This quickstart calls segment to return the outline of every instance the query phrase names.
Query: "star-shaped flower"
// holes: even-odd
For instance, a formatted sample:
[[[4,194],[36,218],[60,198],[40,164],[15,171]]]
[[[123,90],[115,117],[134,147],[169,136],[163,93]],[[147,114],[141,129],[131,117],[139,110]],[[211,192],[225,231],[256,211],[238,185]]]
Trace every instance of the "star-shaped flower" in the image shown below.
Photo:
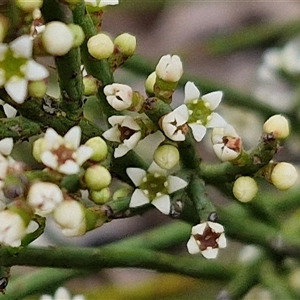
[[[121,143],[115,150],[114,155],[115,158],[120,157],[124,155],[129,151],[136,147],[142,136],[141,129],[140,125],[136,121],[133,117],[129,116],[111,116],[108,120],[112,127],[103,133],[103,137],[109,141]]]
[[[118,111],[126,110],[127,109],[131,106],[132,102],[133,92],[130,86],[122,84],[114,83],[113,84],[107,85],[105,86],[103,91],[109,104],[115,109]]]
[[[40,146],[41,152],[39,157],[42,163],[48,167],[61,173],[66,174],[77,174],[80,170],[80,166],[87,160],[92,156],[93,152],[92,148],[85,145],[80,145],[81,134],[81,130],[79,126],[74,126],[66,133],[64,137],[60,136],[54,129],[48,128],[43,138]]]
[[[187,182],[177,176],[167,175],[166,170],[159,168],[157,164],[153,162],[147,171],[139,168],[127,168],[126,170],[127,174],[137,188],[136,188],[131,197],[129,207],[137,207],[146,204],[150,203],[156,207],[160,211],[164,214],[168,215],[170,212],[170,208],[171,204],[169,195],[176,191],[181,189],[187,186]]]
[[[39,64],[31,58],[32,54],[33,42],[29,35],[23,35],[8,44],[0,44],[0,87],[4,87],[9,96],[17,103],[21,104],[26,99],[29,81],[35,81],[45,79],[49,74],[48,70],[43,66]]]
[[[200,92],[193,82],[187,82],[185,86],[185,97],[184,102],[188,110],[189,116],[188,120],[188,124],[192,131],[194,137],[198,142],[201,141],[206,133],[206,128],[222,127],[226,126],[226,122],[218,113],[212,112],[217,108],[221,101],[222,97],[222,92],[220,91],[212,92],[201,97],[200,96]]]
[[[216,258],[219,248],[225,248],[227,243],[224,232],[224,228],[221,224],[209,221],[201,223],[193,227],[192,228],[191,236],[187,244],[187,247],[190,254],[195,254],[200,252],[206,258],[211,259]]]

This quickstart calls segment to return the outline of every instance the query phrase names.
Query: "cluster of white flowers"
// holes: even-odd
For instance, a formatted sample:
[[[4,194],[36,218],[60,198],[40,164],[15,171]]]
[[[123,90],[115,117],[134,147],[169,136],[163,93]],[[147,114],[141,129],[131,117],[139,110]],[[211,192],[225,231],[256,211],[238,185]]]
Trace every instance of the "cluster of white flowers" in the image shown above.
[[[46,294],[41,296],[39,300],[85,300],[86,298],[82,295],[76,295],[72,297],[70,293],[67,289],[63,287],[59,287],[54,294],[53,298],[51,295]]]

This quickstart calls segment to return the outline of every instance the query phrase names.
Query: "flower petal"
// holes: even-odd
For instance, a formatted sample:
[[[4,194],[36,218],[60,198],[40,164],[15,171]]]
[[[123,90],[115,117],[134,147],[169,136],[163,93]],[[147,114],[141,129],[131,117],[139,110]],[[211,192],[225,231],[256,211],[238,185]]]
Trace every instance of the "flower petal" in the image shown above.
[[[198,100],[200,96],[200,92],[196,86],[193,82],[188,81],[185,86],[184,91],[185,96],[184,103],[188,103],[193,101],[194,100]]]
[[[170,205],[171,207],[170,199],[169,195],[163,195],[159,197],[154,199],[151,203],[153,205],[161,212],[164,214],[168,215],[170,212]]]
[[[199,142],[202,140],[205,135],[207,130],[205,126],[203,125],[202,125],[195,123],[190,123],[192,124],[188,124],[191,129],[192,129],[192,133],[196,141]]]
[[[215,91],[202,96],[202,100],[203,100],[208,103],[209,103],[210,107],[208,107],[212,110],[216,109],[220,103],[222,99],[223,93],[220,91]]]
[[[225,248],[227,245],[227,241],[225,235],[226,234],[221,234],[219,238],[218,239],[218,244],[219,248]]]
[[[196,239],[192,236],[191,236],[187,243],[187,248],[189,253],[192,254],[196,254],[200,252],[200,250],[199,246],[196,241]]]
[[[93,149],[91,147],[84,145],[82,145],[77,149],[76,154],[76,160],[77,164],[81,166],[81,165],[91,157],[93,153]]]
[[[7,156],[8,155],[11,153],[13,146],[13,139],[11,138],[5,138],[1,140],[0,141],[0,153]]]
[[[160,167],[153,161],[148,169],[148,172],[153,173],[157,173],[161,175],[166,176],[167,173],[165,169],[163,169]]]
[[[28,80],[34,81],[43,79],[49,76],[49,73],[47,69],[42,65],[38,63],[33,60],[29,60],[26,65],[26,69],[25,76],[27,79]]]
[[[140,126],[138,125],[132,117],[126,116],[126,117],[123,121],[121,125],[123,127],[127,127],[133,130],[137,130],[135,131],[141,130]]]
[[[135,190],[132,195],[131,198],[130,202],[129,207],[138,207],[149,203],[150,202],[149,200],[143,192],[139,189],[135,189]]]
[[[203,222],[205,223],[201,223],[196,225],[192,227],[192,235],[194,235],[198,234],[202,235],[207,225],[207,222]]]
[[[81,128],[78,126],[74,126],[65,134],[64,139],[64,140],[67,145],[71,145],[73,149],[77,149],[78,148],[80,144],[81,134]]]
[[[115,147],[114,156],[116,158],[118,158],[123,156],[129,152],[131,149],[132,151],[132,149],[128,147],[124,144],[120,144],[116,149]]]
[[[102,135],[106,140],[114,142],[121,142],[120,137],[120,132],[118,128],[118,126],[115,126],[105,131]]]
[[[122,123],[126,117],[127,116],[112,116],[108,118],[109,125],[110,123],[112,126]]]
[[[188,121],[189,115],[188,109],[186,105],[184,104],[181,105],[175,109],[174,109],[172,113],[175,117],[177,127],[179,124],[179,126],[184,124]]]
[[[201,254],[206,258],[209,259],[213,259],[217,257],[218,252],[218,248],[214,248],[208,247],[208,248],[202,251],[201,250]]]
[[[66,162],[58,166],[57,170],[61,173],[69,175],[75,174],[79,172],[80,171],[80,167],[79,166],[75,161],[71,160],[67,160]]]
[[[58,163],[57,158],[53,153],[49,151],[46,151],[42,153],[40,157],[42,163],[48,167],[49,167],[55,170],[58,166]]]
[[[142,169],[138,168],[127,168],[126,171],[127,174],[132,181],[135,185],[135,186],[139,186],[142,182],[143,179],[146,175],[146,171]]]
[[[19,104],[23,103],[27,95],[27,89],[28,83],[26,79],[18,77],[12,77],[10,80],[5,83],[5,89],[9,95],[15,102]]]
[[[175,176],[169,175],[167,179],[168,179],[168,193],[170,194],[176,191],[186,187],[188,183],[184,180],[179,177]]]
[[[217,233],[222,233],[224,232],[224,228],[223,225],[220,224],[215,222],[208,221],[207,224],[211,229]]]
[[[218,113],[212,112],[211,117],[211,119],[207,122],[206,127],[209,128],[220,127],[224,127],[228,124],[227,123]]]
[[[32,40],[29,35],[23,35],[12,41],[9,45],[10,49],[18,56],[24,57],[27,58],[31,58],[32,54],[33,41]]]

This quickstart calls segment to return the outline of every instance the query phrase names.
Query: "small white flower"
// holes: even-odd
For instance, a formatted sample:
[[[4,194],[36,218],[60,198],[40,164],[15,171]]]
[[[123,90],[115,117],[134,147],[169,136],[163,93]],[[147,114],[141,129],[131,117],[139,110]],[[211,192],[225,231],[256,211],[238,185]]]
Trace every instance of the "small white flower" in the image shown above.
[[[113,127],[109,129],[103,133],[103,137],[109,141],[121,143],[115,150],[114,155],[115,158],[120,157],[124,155],[135,147],[136,147],[142,136],[141,132],[141,128],[134,118],[130,116],[112,116],[107,120]]]
[[[93,155],[93,149],[85,145],[80,145],[81,131],[80,126],[74,126],[66,133],[64,137],[58,135],[56,131],[52,128],[48,128],[43,138],[42,147],[41,145],[42,152],[40,155],[40,159],[43,164],[52,169],[56,170],[61,173],[66,174],[77,174],[80,170],[80,166]]]
[[[240,154],[242,150],[242,141],[232,126],[228,124],[226,127],[222,128],[214,128],[212,132],[212,140],[214,152],[221,161],[230,161],[238,157]]]
[[[172,55],[168,54],[161,57],[156,67],[155,71],[157,76],[167,82],[178,82],[183,74],[183,70],[182,63],[179,56],[175,55]]]
[[[126,110],[127,109],[131,106],[132,102],[133,91],[132,90],[130,86],[122,84],[114,83],[113,84],[107,85],[104,88],[104,93],[108,102],[112,107],[118,111]]]
[[[184,102],[187,108],[189,116],[187,121],[188,125],[192,130],[193,135],[196,141],[201,141],[206,133],[206,128],[224,127],[228,124],[226,122],[218,113],[212,112],[217,108],[221,101],[222,97],[222,92],[220,91],[212,92],[201,97],[200,96],[200,92],[193,82],[187,82],[185,86],[185,97]]]
[[[27,232],[26,230],[28,223],[27,225],[25,221],[24,220],[19,214],[9,210],[4,210],[0,212],[0,244],[8,245],[13,247],[17,247],[21,245],[21,241],[25,236]]]
[[[83,205],[77,201],[68,199],[60,203],[56,208],[53,213],[53,218],[55,221],[61,228],[64,235],[69,237],[74,236],[78,236],[82,235],[86,233],[86,227],[85,210]]]
[[[34,61],[31,57],[32,53],[33,41],[29,35],[22,35],[9,44],[0,44],[0,87],[4,87],[9,96],[17,103],[22,104],[26,98],[28,87],[28,81],[35,81],[45,79],[49,74],[48,70],[43,66]]]
[[[155,163],[153,162],[149,168],[147,172],[145,170],[138,168],[127,168],[126,170],[127,174],[137,188],[136,188],[131,197],[129,207],[137,207],[146,204],[150,203],[156,207],[161,212],[166,215],[170,213],[170,208],[171,204],[169,195],[176,191],[181,189],[187,186],[187,182],[177,176],[167,175],[165,170],[161,168]]]
[[[34,182],[31,186],[28,192],[27,197],[27,203],[33,208],[34,208],[36,213],[42,216],[44,216],[52,212],[60,202],[62,202],[64,198],[63,194],[60,188],[56,184],[48,182]]]
[[[86,298],[82,295],[77,295],[72,297],[70,293],[67,289],[63,287],[59,287],[56,291],[53,297],[49,295],[42,295],[39,300],[85,300]]]
[[[185,139],[185,134],[186,134],[188,130],[187,123],[189,116],[188,111],[186,105],[182,105],[180,106],[161,118],[161,127],[165,135],[170,139],[174,141],[184,141]]]
[[[192,228],[191,236],[187,244],[187,247],[190,254],[195,254],[200,252],[205,258],[210,259],[216,258],[219,248],[225,248],[227,243],[224,232],[224,228],[221,224],[209,221],[201,223],[193,227]]]

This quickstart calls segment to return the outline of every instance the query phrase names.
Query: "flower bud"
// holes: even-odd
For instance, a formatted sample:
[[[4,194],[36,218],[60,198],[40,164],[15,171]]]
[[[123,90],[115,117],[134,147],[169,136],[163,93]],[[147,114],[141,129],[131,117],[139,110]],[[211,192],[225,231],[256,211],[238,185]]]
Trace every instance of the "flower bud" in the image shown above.
[[[40,138],[35,141],[34,140],[33,147],[33,156],[37,161],[41,163],[42,162],[41,158],[41,154],[45,151],[45,140],[44,138]]]
[[[25,0],[16,0],[15,2],[18,7],[22,10],[26,12],[31,12],[41,7],[43,3],[43,0],[29,0],[31,1]]]
[[[68,24],[68,26],[71,31],[73,35],[73,48],[79,47],[83,42],[85,37],[85,35],[83,29],[79,25],[71,23],[72,24]]]
[[[274,186],[280,190],[286,190],[293,186],[295,183],[297,179],[298,175],[296,169],[292,164],[284,162],[283,162],[276,164],[272,171],[271,176],[271,180]]]
[[[95,192],[94,190],[90,191],[90,196],[93,202],[95,202],[97,204],[103,204],[107,202],[110,198],[111,196],[111,192],[109,188],[107,187]]]
[[[84,176],[85,182],[88,188],[94,190],[98,191],[108,186],[111,182],[111,175],[108,170],[104,167],[100,165],[93,165],[87,169]]]
[[[114,50],[114,45],[112,41],[109,36],[103,33],[100,33],[95,35],[90,38],[89,39],[87,43],[88,51],[90,55],[99,60],[101,60],[109,58],[112,54]]]
[[[178,151],[177,147],[176,147],[172,145],[160,145],[155,151],[153,157],[154,160],[158,166],[164,169],[171,169],[178,164],[180,157],[179,151]]]
[[[246,176],[241,176],[234,182],[233,189],[233,193],[237,200],[238,200],[245,203],[250,201],[254,198],[258,191],[258,187],[256,182],[252,177]]]
[[[106,158],[108,151],[106,142],[100,137],[95,137],[91,138],[85,143],[85,145],[90,147],[93,151],[92,157],[91,155],[90,160],[95,161],[100,161]]]
[[[71,50],[73,45],[74,37],[72,32],[69,27],[65,23],[58,21],[53,21],[46,24],[45,29],[42,34],[42,42],[45,49],[49,54],[56,56],[60,56],[64,55]]]
[[[98,89],[98,80],[92,76],[90,75],[88,75],[83,77],[84,93],[85,96],[89,96],[94,95],[97,93]]]
[[[158,63],[156,67],[156,75],[160,78],[167,82],[178,82],[180,79],[183,73],[183,69],[181,60],[180,60],[179,56],[175,55],[169,55],[171,54],[162,56]]]
[[[123,33],[115,38],[114,43],[114,44],[121,53],[127,56],[131,56],[135,53],[136,47],[136,37],[128,33]]]
[[[113,193],[113,200],[116,200],[120,198],[127,197],[131,194],[132,194],[132,190],[131,189],[127,187],[122,187],[124,188],[120,188]]]
[[[28,91],[29,95],[33,97],[42,98],[45,94],[47,89],[47,85],[44,80],[39,80],[37,81],[33,81],[28,84]]]
[[[132,104],[133,92],[130,86],[122,84],[114,83],[113,84],[107,85],[104,88],[104,93],[108,102],[115,110],[120,111],[130,108],[131,104]]]
[[[82,235],[86,233],[85,207],[79,202],[72,199],[67,199],[62,202],[57,206],[52,215],[54,220],[61,228],[64,235],[69,237],[74,236],[78,236]]]
[[[268,119],[264,124],[263,127],[263,131],[267,133],[271,133],[273,134],[275,138],[281,139],[285,139],[289,134],[289,123],[287,119],[283,116],[281,115],[274,115]]]
[[[152,72],[147,78],[145,82],[145,88],[147,93],[151,95],[152,94],[154,93],[154,85],[156,81],[156,72]]]

